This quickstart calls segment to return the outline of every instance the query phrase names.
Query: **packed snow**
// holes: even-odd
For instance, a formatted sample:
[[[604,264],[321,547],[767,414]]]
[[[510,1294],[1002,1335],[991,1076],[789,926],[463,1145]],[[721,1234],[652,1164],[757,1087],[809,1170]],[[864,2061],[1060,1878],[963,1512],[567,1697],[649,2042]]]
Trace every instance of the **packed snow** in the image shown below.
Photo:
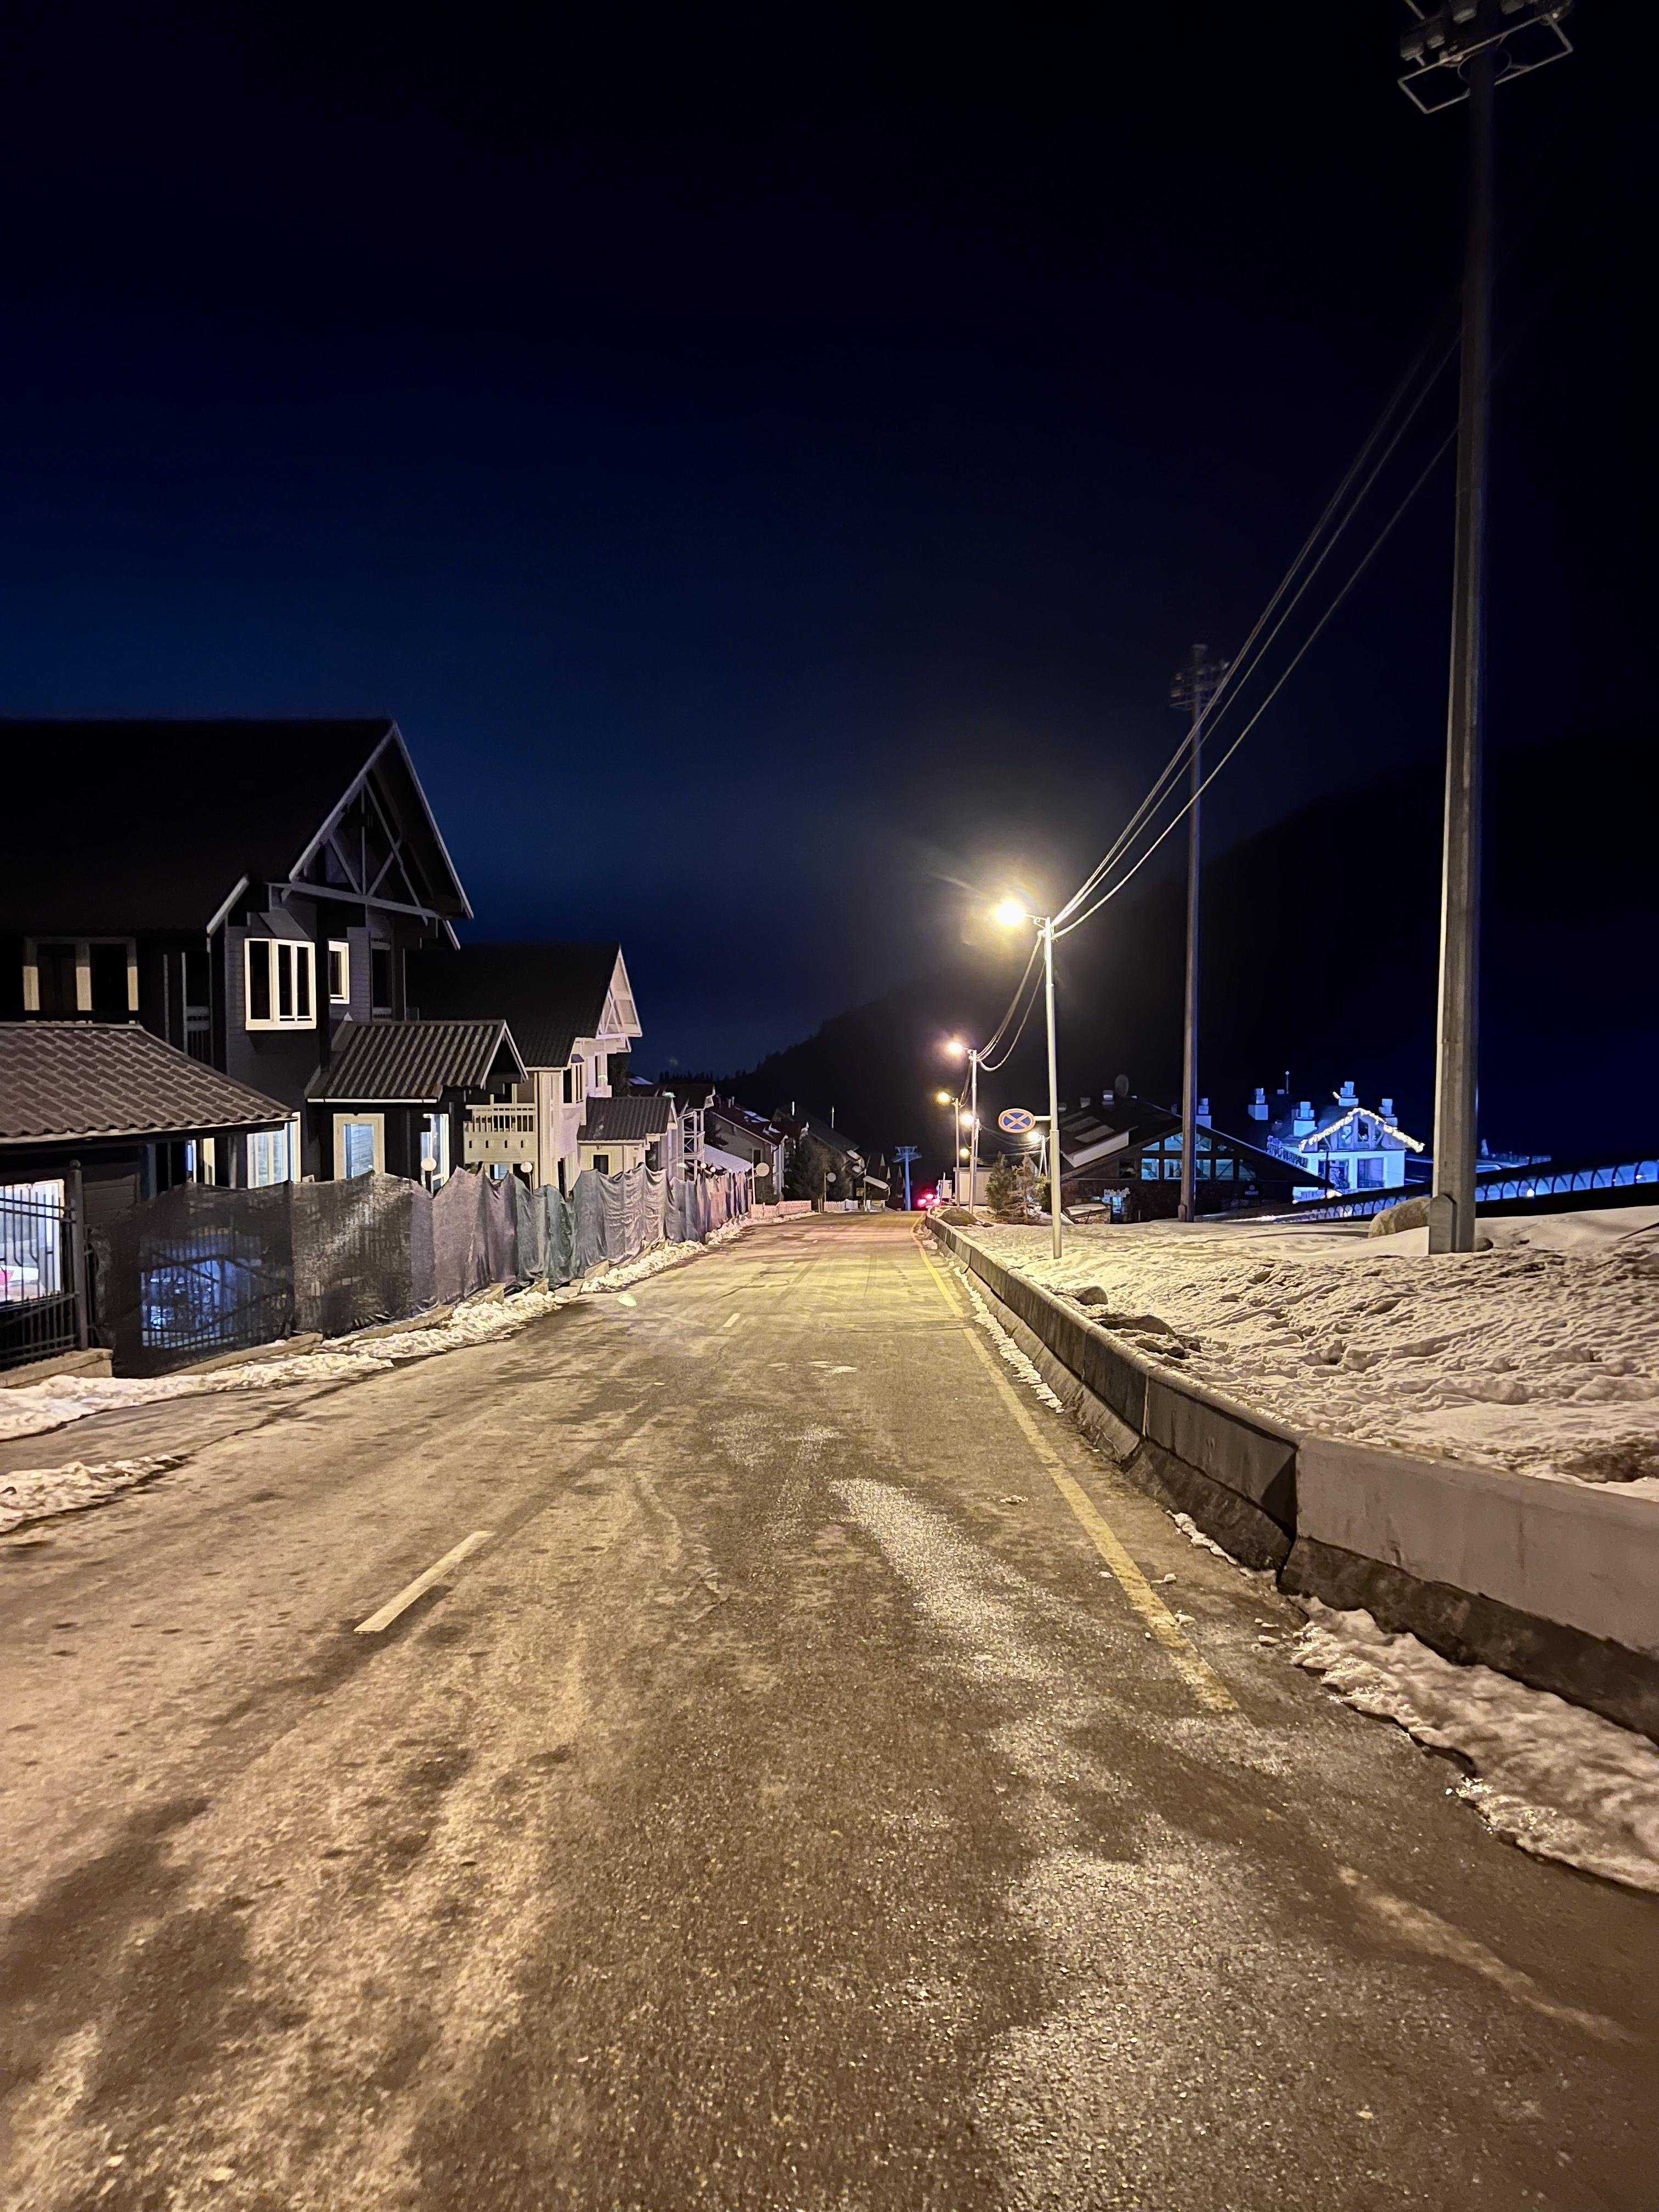
[[[1492,1248],[1468,1255],[1429,1255],[1424,1231],[1370,1237],[1355,1225],[1147,1224],[1066,1229],[1063,1259],[1053,1261],[1048,1228],[981,1226],[973,1236],[1006,1266],[1073,1298],[1140,1352],[1291,1425],[1373,1444],[1443,1453],[1492,1467],[1589,1481],[1659,1483],[1659,1208],[1644,1207],[1483,1223]]]
[[[443,1320],[387,1334],[365,1333],[333,1340],[311,1352],[260,1359],[206,1371],[186,1371],[151,1378],[126,1378],[64,1374],[0,1392],[0,1440],[44,1433],[92,1415],[189,1396],[270,1390],[290,1384],[352,1382],[410,1361],[492,1341],[582,1297],[622,1291],[643,1279],[731,1242],[750,1224],[747,1219],[725,1224],[703,1242],[657,1246],[630,1260],[556,1290],[530,1288],[503,1297],[498,1288],[459,1304]],[[88,1494],[86,1504],[104,1502]]]
[[[0,1476],[0,1535],[29,1522],[109,1502],[112,1498],[183,1463],[179,1455],[161,1455],[118,1460],[90,1465],[77,1461],[53,1468],[15,1471]]]
[[[1297,1664],[1322,1677],[1328,1687],[1361,1711],[1392,1719],[1425,1746],[1461,1755],[1477,1770],[1453,1785],[1494,1832],[1534,1856],[1554,1859],[1641,1890],[1659,1893],[1659,1748],[1646,1738],[1545,1692],[1536,1691],[1485,1666],[1452,1664],[1409,1634],[1389,1634],[1365,1611],[1339,1612],[1306,1599],[1310,1619],[1292,1654]]]

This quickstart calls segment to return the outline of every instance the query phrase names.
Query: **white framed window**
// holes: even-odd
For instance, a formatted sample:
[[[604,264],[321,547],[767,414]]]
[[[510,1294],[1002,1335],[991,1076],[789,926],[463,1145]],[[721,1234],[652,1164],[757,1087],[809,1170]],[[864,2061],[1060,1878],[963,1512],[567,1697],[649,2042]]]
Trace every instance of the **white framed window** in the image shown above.
[[[346,940],[329,940],[327,946],[327,967],[330,1001],[336,1006],[349,1006],[350,996],[350,949]]]
[[[249,938],[245,945],[246,1001],[245,1023],[248,1030],[314,1026],[314,946],[306,939]]]
[[[447,1113],[441,1111],[423,1118],[421,1142],[421,1159],[422,1178],[428,1188],[434,1191],[447,1180],[451,1170],[450,1144],[450,1121]]]
[[[64,1291],[65,1186],[60,1178],[0,1186],[0,1300],[11,1305],[58,1296]]]
[[[579,1058],[571,1061],[563,1071],[563,1097],[566,1103],[579,1104],[583,1102],[586,1093],[586,1062]]]
[[[264,1188],[291,1181],[290,1125],[279,1129],[250,1132],[247,1139],[247,1180],[249,1188]]]
[[[385,1152],[384,1143],[385,1117],[383,1113],[337,1115],[334,1124],[334,1164],[336,1178],[343,1179],[384,1169]]]

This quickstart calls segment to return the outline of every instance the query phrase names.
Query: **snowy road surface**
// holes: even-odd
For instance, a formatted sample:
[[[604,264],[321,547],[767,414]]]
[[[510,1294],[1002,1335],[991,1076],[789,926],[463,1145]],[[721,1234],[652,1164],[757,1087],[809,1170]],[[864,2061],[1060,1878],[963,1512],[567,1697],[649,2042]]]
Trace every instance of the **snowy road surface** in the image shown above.
[[[1443,1764],[1332,1698],[1287,1656],[1300,1618],[1269,1589],[1194,1547],[1015,1382],[902,1220],[781,1224],[618,1300],[583,1301],[508,1339],[351,1384],[103,1415],[77,1425],[64,1458],[185,1457],[110,1504],[0,1541],[0,2201],[40,2212],[550,2208],[1131,2209],[1142,2212],[1407,2207],[1650,2212],[1658,2197],[1659,1902],[1525,1856],[1488,1836]],[[38,1437],[6,1447],[5,1466],[40,1463]],[[446,1559],[385,1628],[367,1626]]]

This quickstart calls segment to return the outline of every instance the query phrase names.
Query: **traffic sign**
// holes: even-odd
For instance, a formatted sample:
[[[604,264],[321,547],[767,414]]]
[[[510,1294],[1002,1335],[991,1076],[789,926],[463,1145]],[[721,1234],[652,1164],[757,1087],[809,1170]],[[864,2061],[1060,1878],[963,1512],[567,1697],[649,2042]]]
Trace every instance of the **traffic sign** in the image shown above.
[[[1002,1111],[998,1116],[998,1127],[1004,1132],[1010,1134],[1025,1134],[1034,1130],[1037,1117],[1027,1109],[1011,1108]]]

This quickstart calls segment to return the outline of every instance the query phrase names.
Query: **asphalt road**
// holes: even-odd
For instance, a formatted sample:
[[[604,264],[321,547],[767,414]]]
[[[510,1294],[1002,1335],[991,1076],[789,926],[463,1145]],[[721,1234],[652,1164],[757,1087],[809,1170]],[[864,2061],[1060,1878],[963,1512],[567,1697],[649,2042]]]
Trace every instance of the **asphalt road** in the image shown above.
[[[1659,1906],[1498,1844],[1451,1795],[1447,1766],[1334,1701],[1285,1656],[1297,1616],[1268,1588],[1200,1551],[1015,1382],[901,1219],[789,1223],[503,1340],[339,1389],[106,1418],[10,1451],[36,1465],[187,1442],[188,1463],[140,1493],[0,1546],[0,2199],[9,2207],[380,2212],[380,2208],[1136,2209],[1149,2212],[1402,2207],[1650,2212],[1658,2202]],[[357,1626],[471,1534],[484,1540],[380,1633]]]

